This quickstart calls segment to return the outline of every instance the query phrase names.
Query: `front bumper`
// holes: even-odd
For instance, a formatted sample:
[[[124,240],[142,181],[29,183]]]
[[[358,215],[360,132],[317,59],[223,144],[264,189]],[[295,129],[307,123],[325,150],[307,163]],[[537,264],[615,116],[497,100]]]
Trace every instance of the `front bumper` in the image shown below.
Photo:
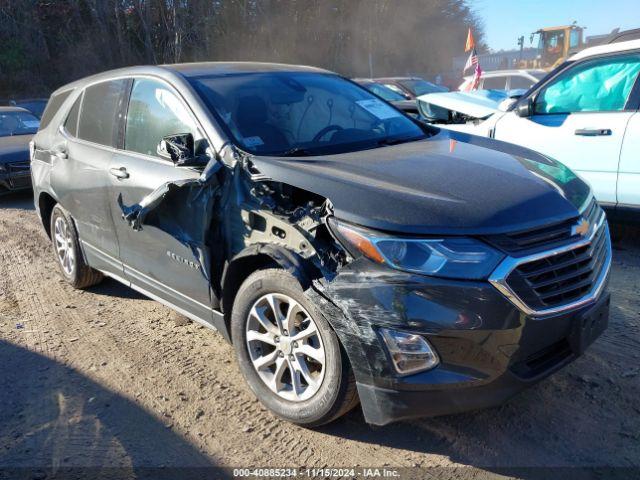
[[[363,412],[368,423],[383,425],[393,421],[409,418],[450,414],[497,405],[563,367],[579,356],[607,326],[610,299],[605,287],[594,303],[571,311],[544,317],[533,317],[524,313],[488,283],[439,279],[407,274],[386,269],[372,270],[365,260],[358,260],[342,271],[333,281],[316,285],[326,301],[324,307],[347,352],[355,374]],[[393,368],[377,331],[380,326],[422,334],[436,350],[440,358],[440,364],[432,370],[407,376],[399,376]]]

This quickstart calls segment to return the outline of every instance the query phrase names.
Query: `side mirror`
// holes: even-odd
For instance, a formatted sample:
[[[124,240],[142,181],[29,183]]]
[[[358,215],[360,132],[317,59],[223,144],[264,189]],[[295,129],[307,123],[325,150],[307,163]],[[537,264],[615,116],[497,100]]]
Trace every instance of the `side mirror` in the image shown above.
[[[521,102],[516,106],[515,111],[516,115],[520,117],[530,117],[533,112],[533,102],[529,99],[524,100],[526,101]]]
[[[195,159],[195,152],[194,139],[192,133],[185,133],[183,134],[176,134],[163,137],[158,145],[157,150],[158,155],[164,158],[171,160],[177,166],[189,164],[193,163]]]
[[[498,110],[502,112],[506,112],[517,102],[517,98],[507,98],[498,104]]]

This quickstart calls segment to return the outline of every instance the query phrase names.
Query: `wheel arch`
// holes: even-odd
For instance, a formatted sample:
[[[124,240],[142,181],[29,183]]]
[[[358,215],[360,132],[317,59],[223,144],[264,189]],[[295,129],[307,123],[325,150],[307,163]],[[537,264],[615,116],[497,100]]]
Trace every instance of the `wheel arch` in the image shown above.
[[[229,340],[231,339],[230,330],[231,315],[232,307],[241,284],[255,271],[271,268],[279,268],[291,273],[299,282],[305,291],[311,284],[311,280],[315,272],[312,264],[294,252],[279,246],[267,244],[256,244],[246,248],[233,257],[225,266],[221,280],[221,306],[226,330],[225,335]]]
[[[43,226],[48,237],[51,238],[51,228],[50,222],[53,209],[58,202],[52,195],[47,192],[41,192],[38,197],[38,209],[40,218]]]

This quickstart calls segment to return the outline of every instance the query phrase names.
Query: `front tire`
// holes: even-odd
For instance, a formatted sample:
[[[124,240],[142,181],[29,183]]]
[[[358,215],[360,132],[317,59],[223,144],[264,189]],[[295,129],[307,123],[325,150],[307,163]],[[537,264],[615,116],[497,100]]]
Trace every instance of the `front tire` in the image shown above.
[[[102,273],[90,267],[85,263],[83,255],[79,245],[79,241],[78,234],[73,221],[69,214],[58,204],[52,210],[50,227],[53,250],[59,267],[60,272],[64,279],[75,288],[82,289],[92,286],[102,281],[103,277]]]
[[[262,403],[277,416],[301,426],[312,427],[327,423],[341,416],[357,404],[357,395],[353,373],[336,335],[323,315],[303,291],[298,281],[287,271],[276,269],[268,269],[255,272],[247,278],[238,291],[232,310],[231,329],[235,351],[242,372],[251,389]]]

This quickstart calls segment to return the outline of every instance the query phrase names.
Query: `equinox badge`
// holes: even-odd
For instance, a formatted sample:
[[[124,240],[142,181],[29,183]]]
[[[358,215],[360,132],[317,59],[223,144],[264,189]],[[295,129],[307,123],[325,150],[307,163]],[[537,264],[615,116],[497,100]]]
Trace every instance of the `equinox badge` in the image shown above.
[[[200,266],[198,263],[191,261],[172,252],[168,250],[167,251],[167,256],[177,262],[182,263],[191,268],[198,270],[200,270]]]

